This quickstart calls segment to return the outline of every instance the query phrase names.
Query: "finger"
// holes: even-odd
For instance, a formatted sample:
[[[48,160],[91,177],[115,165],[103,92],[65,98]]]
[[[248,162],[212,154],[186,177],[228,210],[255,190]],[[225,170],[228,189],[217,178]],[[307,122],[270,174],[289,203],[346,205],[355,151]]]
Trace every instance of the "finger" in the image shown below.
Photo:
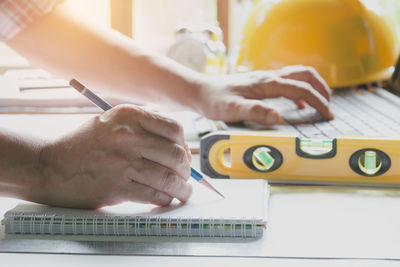
[[[185,148],[171,141],[159,136],[144,131],[142,132],[138,132],[134,135],[130,134],[119,135],[119,139],[112,142],[116,144],[114,149],[123,154],[128,158],[143,158],[154,162],[172,170],[173,171],[183,178],[187,179],[190,175],[190,162]]]
[[[191,185],[187,183],[188,178],[184,179],[171,170],[165,167],[151,161],[144,159],[133,162],[131,167],[129,167],[125,170],[124,177],[135,182],[149,186],[158,191],[164,192],[172,198],[176,198],[185,203],[189,198],[192,192]]]
[[[280,70],[283,72],[280,76],[287,79],[292,79],[309,83],[311,86],[321,94],[329,101],[332,93],[331,89],[329,87],[325,81],[315,69],[311,67],[299,66],[289,66]]]
[[[144,118],[140,119],[139,121],[142,127],[147,131],[156,134],[174,142],[184,147],[188,158],[191,162],[191,153],[189,148],[185,142],[184,137],[184,131],[182,126],[176,121],[170,118],[164,117],[160,115],[155,113],[148,112],[144,114]]]
[[[270,86],[265,92],[267,97],[277,97],[282,96],[289,99],[296,100],[303,100],[311,106],[315,108],[324,118],[329,119],[335,118],[329,108],[328,101],[320,94],[313,89],[309,84],[305,82],[281,78],[277,78],[274,86]]]
[[[156,113],[150,112],[145,111],[143,115],[138,119],[143,129],[154,134],[156,134],[174,142],[182,146],[185,146],[184,135],[183,127],[176,121],[170,118],[164,117]]]
[[[139,107],[132,105],[125,104],[123,105],[119,105],[105,112],[101,116],[101,120],[105,122],[113,119],[117,122],[122,125],[128,125],[132,124],[136,126],[138,122],[142,128],[147,131],[156,135],[161,136],[178,144],[184,147],[184,140],[183,127],[179,123],[172,119],[164,117],[156,113],[147,111]]]
[[[259,123],[267,126],[275,124],[279,122],[280,118],[279,113],[275,110],[269,107],[265,104],[259,100],[248,99],[240,98],[236,98],[231,100],[226,104],[228,108],[226,111],[224,120],[228,122],[235,122],[243,120],[251,121]]]
[[[189,147],[185,142],[184,147],[188,157],[189,162],[193,161],[192,160],[192,155]]]
[[[303,100],[294,100],[294,102],[299,109],[304,109],[306,106],[306,102]]]
[[[124,198],[128,201],[143,203],[148,204],[152,204],[161,206],[165,206],[170,204],[173,198],[163,192],[157,190],[146,185],[141,184],[134,181],[130,181],[121,189],[122,193],[125,197]]]

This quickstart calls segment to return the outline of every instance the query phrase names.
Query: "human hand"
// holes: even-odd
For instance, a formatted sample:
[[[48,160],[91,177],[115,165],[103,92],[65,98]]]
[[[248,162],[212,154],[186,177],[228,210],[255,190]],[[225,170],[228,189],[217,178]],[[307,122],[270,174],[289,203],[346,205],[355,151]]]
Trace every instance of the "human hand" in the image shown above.
[[[329,108],[328,103],[331,93],[330,89],[322,78],[312,67],[298,66],[289,66],[278,70],[270,71],[256,71],[244,73],[228,75],[212,79],[203,89],[200,98],[198,110],[210,119],[222,120],[228,122],[235,122],[244,120],[253,121],[265,125],[272,125],[280,122],[280,116],[277,111],[269,107],[260,100],[267,98],[271,98],[283,96],[294,101],[299,108],[304,108],[308,104],[313,107],[326,119],[332,119],[334,117]]]
[[[191,193],[191,186],[187,183],[190,173],[190,152],[184,140],[182,127],[174,121],[131,105],[120,105],[90,120],[73,133],[45,146],[41,155],[43,178],[43,187],[40,195],[41,199],[35,201],[51,205],[68,207],[93,208],[116,204],[127,201],[150,203],[157,205],[168,205],[172,199],[176,198],[183,202],[187,201]]]

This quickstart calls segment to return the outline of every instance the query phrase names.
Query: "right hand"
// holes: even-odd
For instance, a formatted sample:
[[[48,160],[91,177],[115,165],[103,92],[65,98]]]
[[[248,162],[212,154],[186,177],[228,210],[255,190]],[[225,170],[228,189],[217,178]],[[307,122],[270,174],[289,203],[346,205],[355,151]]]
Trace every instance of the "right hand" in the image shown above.
[[[36,202],[58,206],[88,208],[96,208],[108,205],[112,205],[127,201],[150,203],[163,206],[169,204],[174,197],[183,202],[187,201],[191,194],[191,186],[187,182],[190,175],[190,152],[184,141],[183,128],[175,121],[147,111],[133,105],[120,105],[90,120],[76,131],[50,144],[46,145],[41,154],[43,178],[42,189]]]
[[[313,67],[298,66],[289,66],[276,70],[263,70],[212,77],[208,78],[201,88],[200,92],[200,97],[193,101],[196,110],[213,120],[222,120],[227,122],[252,121],[268,126],[281,122],[280,116],[277,110],[273,109],[261,100],[269,98],[284,97],[293,100],[300,109],[306,107],[306,103],[314,108],[326,119],[330,120],[334,118],[328,104],[331,94],[331,90],[323,79]]]

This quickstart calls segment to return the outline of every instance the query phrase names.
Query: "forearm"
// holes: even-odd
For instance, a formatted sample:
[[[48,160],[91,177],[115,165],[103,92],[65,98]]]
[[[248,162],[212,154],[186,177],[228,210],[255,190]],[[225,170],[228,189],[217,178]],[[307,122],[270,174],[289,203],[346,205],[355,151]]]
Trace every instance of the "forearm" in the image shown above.
[[[23,137],[9,131],[1,130],[0,133],[0,196],[4,196],[15,197],[27,200],[33,201],[37,199],[36,195],[40,191],[42,180],[41,172],[40,155],[41,148],[43,144],[41,141],[26,137]]]
[[[178,64],[169,59],[137,47],[132,39],[126,37],[121,34],[110,29],[104,29],[79,20],[70,11],[67,3],[59,6],[51,13],[40,18],[20,33],[8,41],[9,45],[26,57],[34,64],[66,78],[76,77],[89,86],[97,90],[106,91],[140,100],[163,102],[171,99],[177,104],[191,107],[195,109],[193,100],[198,99],[199,89],[204,80],[204,76]]]

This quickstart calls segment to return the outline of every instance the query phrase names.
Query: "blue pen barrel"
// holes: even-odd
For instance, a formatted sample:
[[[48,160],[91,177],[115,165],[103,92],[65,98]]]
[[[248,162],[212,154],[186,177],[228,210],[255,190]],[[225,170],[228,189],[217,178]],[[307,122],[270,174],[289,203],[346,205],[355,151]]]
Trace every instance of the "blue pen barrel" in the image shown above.
[[[202,174],[201,174],[195,170],[196,169],[191,168],[191,175],[195,180],[199,181],[203,178]]]
[[[208,183],[206,179],[203,179],[203,175],[197,171],[195,169],[191,168],[191,176],[197,181],[210,189],[215,192],[222,197],[225,198],[221,193],[217,190],[209,183]]]
[[[72,79],[69,84],[73,87],[99,107],[105,111],[110,109],[113,107],[101,98],[91,91],[86,87],[76,80]],[[191,168],[191,176],[197,181],[203,184],[219,194],[220,196],[224,197],[221,193],[214,188],[204,179],[202,179],[203,175],[195,170],[195,169]]]

